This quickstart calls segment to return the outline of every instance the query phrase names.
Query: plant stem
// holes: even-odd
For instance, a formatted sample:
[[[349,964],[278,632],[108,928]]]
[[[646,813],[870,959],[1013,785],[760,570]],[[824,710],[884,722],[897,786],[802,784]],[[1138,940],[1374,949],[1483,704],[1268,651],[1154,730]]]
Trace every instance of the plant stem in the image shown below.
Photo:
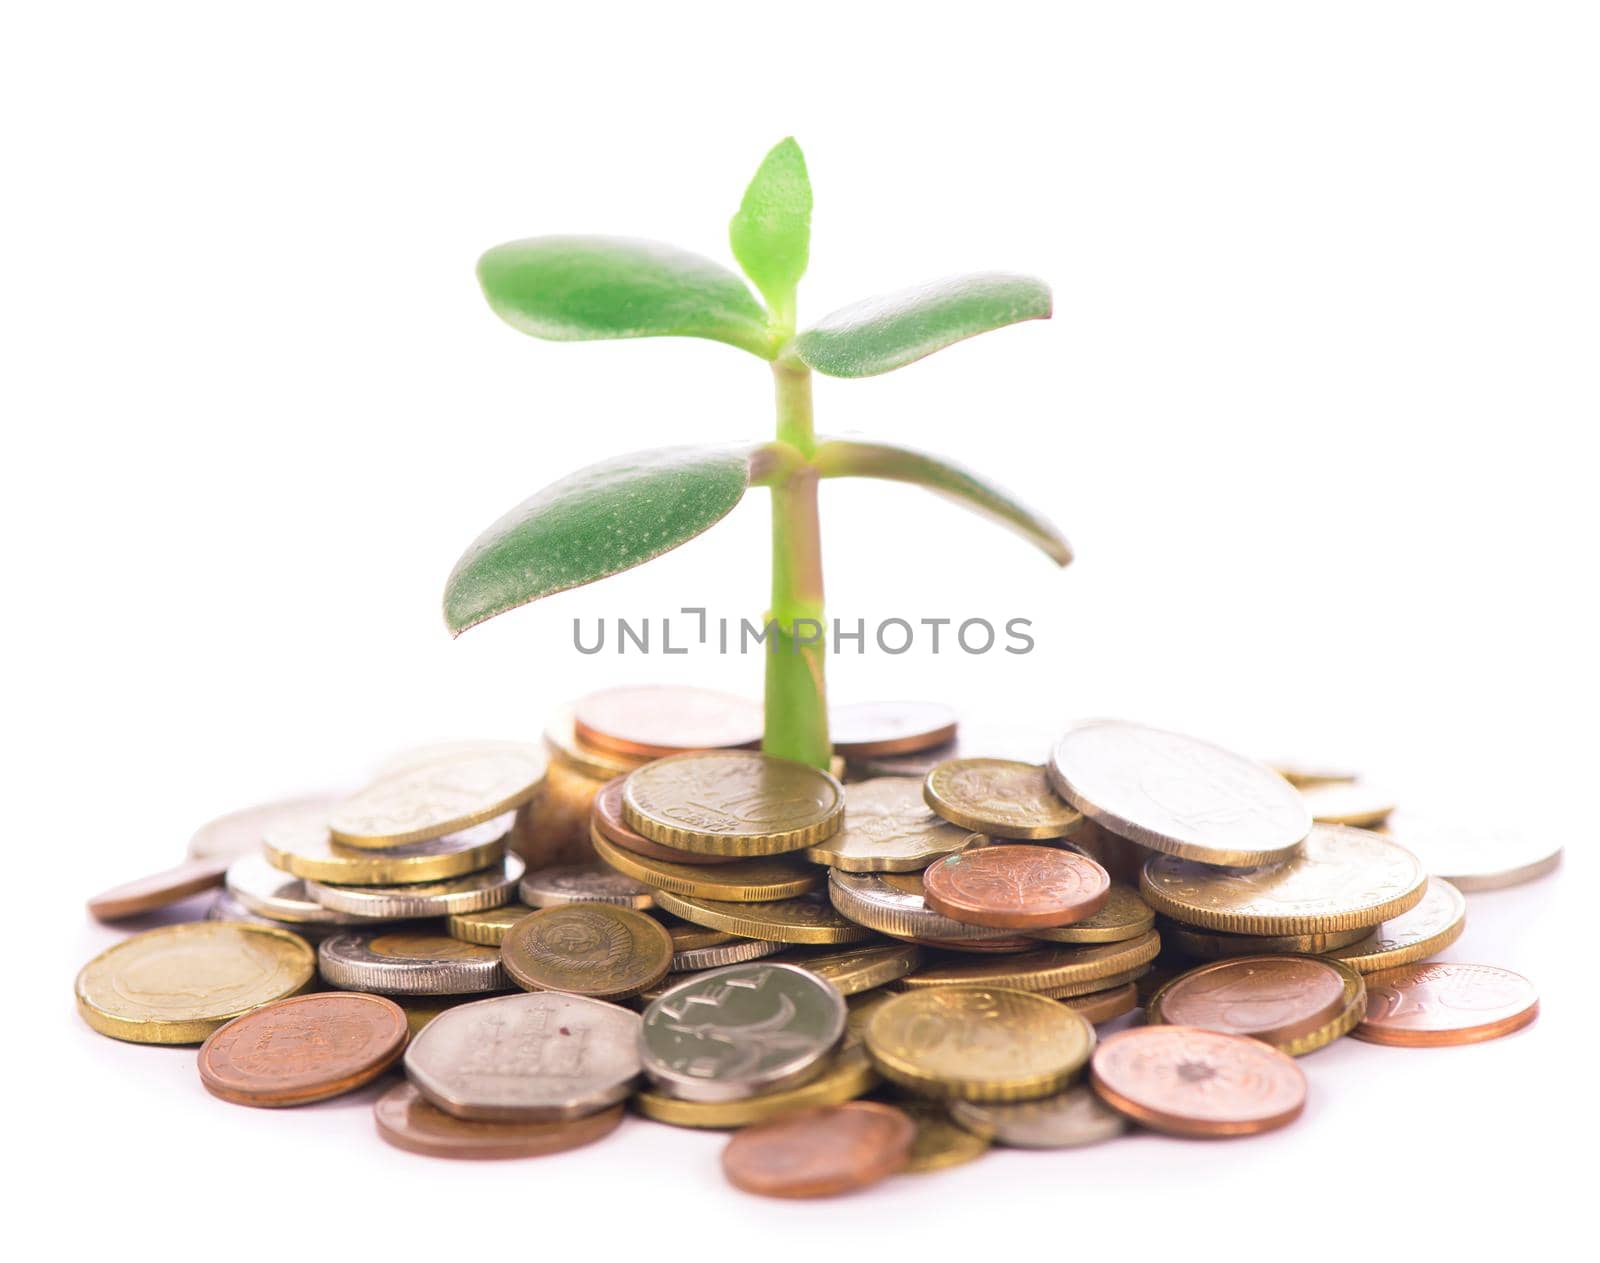
[[[764,752],[826,769],[831,759],[824,668],[826,636],[817,495],[818,472],[808,464],[772,486],[772,592],[768,623],[776,626],[767,643]],[[777,437],[809,459],[815,449],[810,368],[781,358],[773,364],[777,410]]]

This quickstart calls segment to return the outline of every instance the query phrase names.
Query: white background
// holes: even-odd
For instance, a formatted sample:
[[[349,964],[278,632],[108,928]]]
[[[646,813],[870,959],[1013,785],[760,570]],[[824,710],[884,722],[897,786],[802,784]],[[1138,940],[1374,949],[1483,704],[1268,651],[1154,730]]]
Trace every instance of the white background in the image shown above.
[[[1523,1239],[1571,1212],[1555,1153],[1593,1119],[1575,892],[1592,876],[1597,232],[1597,31],[1592,7],[1535,4],[871,5],[55,5],[8,11],[0,41],[4,166],[6,805],[16,933],[5,1050],[12,1148],[40,1173],[22,1209],[43,1227],[129,1252],[533,1251],[651,1250],[758,1258],[831,1248],[1337,1256]],[[882,379],[817,382],[818,428],[916,442],[989,472],[1060,521],[1081,559],[1062,573],[1006,533],[908,487],[830,484],[823,509],[831,606],[840,617],[1033,617],[1034,655],[850,657],[831,668],[836,699],[938,695],[974,718],[1054,730],[1077,715],[1113,713],[1195,730],[1255,751],[1350,760],[1417,801],[1560,833],[1570,852],[1561,877],[1475,899],[1457,957],[1523,969],[1542,986],[1546,1012],[1529,1033],[1479,1048],[1418,1052],[1344,1043],[1305,1061],[1313,1099],[1304,1121],[1272,1137],[1210,1146],[1144,1137],[1073,1154],[1004,1154],[829,1205],[786,1206],[731,1194],[717,1172],[720,1139],[632,1122],[600,1147],[542,1162],[451,1165],[394,1152],[371,1133],[370,1093],[297,1113],[238,1110],[205,1096],[188,1052],[120,1046],[87,1032],[69,1005],[72,973],[115,933],[81,924],[84,896],[177,859],[200,820],[278,794],[356,781],[391,749],[439,736],[536,734],[552,704],[616,680],[689,680],[759,690],[755,659],[580,657],[569,647],[574,616],[662,614],[696,603],[737,618],[765,608],[765,494],[668,559],[449,640],[437,609],[458,551],[508,506],[577,466],[635,447],[766,434],[771,390],[761,363],[708,341],[552,346],[513,334],[481,302],[471,267],[488,244],[551,230],[653,235],[726,260],[725,224],[764,149],[792,131],[806,148],[818,204],[802,317],[935,276],[983,267],[1035,272],[1055,284],[1056,319],[986,336]]]

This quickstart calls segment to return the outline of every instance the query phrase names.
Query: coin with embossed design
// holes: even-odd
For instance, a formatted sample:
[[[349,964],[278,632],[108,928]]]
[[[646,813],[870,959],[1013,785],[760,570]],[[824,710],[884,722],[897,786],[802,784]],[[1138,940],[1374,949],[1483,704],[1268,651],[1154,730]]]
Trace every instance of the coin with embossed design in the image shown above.
[[[1340,962],[1308,955],[1265,955],[1227,959],[1207,964],[1169,980],[1147,1004],[1147,1021],[1209,1029],[1256,1038],[1294,1057],[1311,1052],[1348,1033],[1362,1017],[1367,999],[1360,974]]]
[[[198,1069],[204,1086],[218,1098],[244,1105],[266,1107],[296,1106],[330,1098],[358,1088],[378,1077],[402,1055],[408,1036],[407,1015],[397,1004],[380,996],[345,992],[295,996],[254,1010],[227,1023],[208,1037],[198,1053]]]
[[[956,921],[926,907],[920,874],[854,874],[832,869],[829,879],[829,898],[839,914],[862,927],[901,938],[942,945],[979,948],[986,942],[1015,940],[1004,932]],[[1021,940],[1023,950],[1027,950],[1027,940]]]
[[[984,836],[948,822],[929,807],[923,797],[921,781],[907,777],[882,777],[845,786],[845,823],[834,836],[806,851],[810,861],[851,872],[922,871],[931,861],[985,842]]]
[[[1423,898],[1414,907],[1398,916],[1385,921],[1373,931],[1347,945],[1326,951],[1328,955],[1342,961],[1364,975],[1385,969],[1426,959],[1441,952],[1460,938],[1465,925],[1466,901],[1454,886],[1440,878],[1430,878]]]
[[[757,961],[696,974],[651,1002],[643,1014],[642,1057],[645,1071],[660,1092],[686,1100],[712,1102],[736,1100],[804,1082],[820,1073],[845,1031],[845,1003],[838,990],[816,975],[791,965]]]
[[[1113,880],[1106,904],[1092,916],[1065,926],[1029,929],[1027,936],[1047,941],[1075,944],[1108,943],[1137,938],[1154,927],[1154,912],[1132,887]]]
[[[404,1063],[409,1078],[435,1107],[463,1119],[506,1122],[569,1119],[593,1113],[626,1099],[639,1072],[640,1016],[616,1005],[578,995],[548,991],[488,999],[450,1009],[433,1019],[407,1050]]]
[[[773,1197],[806,1198],[833,1196],[867,1187],[907,1167],[917,1128],[903,1110],[876,1102],[852,1102],[800,1111],[749,1127],[730,1139],[721,1160],[729,1182],[747,1192]]]
[[[1483,1042],[1510,1034],[1534,1022],[1540,1008],[1536,990],[1525,977],[1495,966],[1438,962],[1423,962],[1382,970],[1365,976],[1369,997],[1366,1015],[1352,1034],[1368,1042],[1411,1047],[1425,1047]]]
[[[767,902],[801,895],[820,887],[825,879],[824,870],[792,856],[772,856],[703,866],[691,855],[688,863],[666,862],[627,852],[596,831],[592,838],[595,853],[603,864],[655,891],[664,890],[684,896],[743,903]]]
[[[749,751],[676,755],[658,760],[629,774],[623,790],[623,813],[629,826],[654,841],[684,850],[715,855],[757,856],[783,853],[812,846],[836,833],[844,816],[843,787],[829,774],[804,764]]]
[[[1306,1078],[1292,1058],[1259,1040],[1192,1027],[1155,1025],[1124,1030],[1100,1042],[1091,1063],[1091,1084],[1104,1101],[1124,1115],[1152,1129],[1176,1135],[1205,1138],[1253,1134],[1282,1127],[1301,1115],[1306,1099]]]
[[[266,859],[277,868],[301,878],[341,885],[385,885],[437,881],[459,876],[487,867],[503,856],[516,813],[508,813],[456,833],[382,850],[359,850],[334,841],[325,824],[307,816],[269,830],[261,845]]]
[[[1294,857],[1275,864],[1235,869],[1221,868],[1167,855],[1153,856],[1141,875],[1141,894],[1159,913],[1201,928],[1239,934],[1307,934],[1373,926],[1414,906],[1423,896],[1427,880],[1419,861],[1408,851],[1380,834],[1341,826],[1316,825]]]
[[[503,990],[510,986],[497,950],[436,933],[396,930],[385,932],[347,932],[328,937],[318,947],[317,965],[325,982],[334,987],[393,995],[454,995]]]
[[[544,777],[548,760],[537,745],[496,745],[472,748],[428,762],[408,766],[378,780],[336,806],[327,817],[332,838],[345,846],[361,848],[391,848],[458,832],[511,811],[534,796]]]
[[[657,902],[661,908],[691,922],[742,937],[782,943],[810,945],[842,944],[863,941],[873,937],[868,929],[839,913],[829,901],[816,894],[760,903],[742,903],[685,897],[662,890],[657,892]]]
[[[1050,776],[1056,791],[1104,829],[1157,851],[1215,865],[1257,865],[1285,859],[1294,853],[1311,828],[1311,814],[1297,790],[1270,768],[1223,748],[1189,736],[1120,721],[1099,720],[1077,724],[1058,741],[1051,759]]]
[[[867,1024],[865,1038],[870,1057],[884,1077],[922,1096],[981,1101],[1011,1101],[1047,1096],[1064,1088],[1086,1063],[1095,1044],[1094,1028],[1079,1014],[1039,995],[995,987],[941,987],[895,996],[876,1009]]]
[[[1059,1094],[1037,1100],[1009,1103],[951,1102],[950,1114],[957,1123],[979,1136],[1008,1147],[1046,1149],[1078,1147],[1103,1142],[1122,1134],[1128,1126],[1124,1117],[1105,1105],[1090,1086],[1076,1085]]]
[[[396,1085],[374,1104],[374,1117],[380,1137],[398,1148],[428,1156],[464,1159],[502,1159],[540,1156],[572,1149],[600,1139],[617,1129],[625,1112],[621,1105],[574,1120],[542,1122],[497,1123],[461,1119],[437,1109],[409,1082]]]
[[[1104,869],[1086,856],[1059,848],[1016,844],[985,847],[937,860],[923,872],[924,901],[931,910],[965,923],[1001,929],[1031,929],[1061,926],[1090,917],[1106,905],[1110,894],[1110,878]]]
[[[675,685],[663,686],[632,685],[607,689],[586,695],[572,705],[575,736],[589,745],[627,755],[658,758],[685,752],[752,746],[760,742],[763,731],[762,707],[754,701],[720,691]]]
[[[784,954],[781,961],[802,967],[831,983],[842,995],[849,996],[888,984],[907,975],[919,965],[924,954],[915,944],[896,943],[864,944],[855,947],[825,951],[797,951]]]
[[[699,868],[747,862],[736,855],[717,855],[689,852],[653,841],[628,825],[623,814],[623,791],[627,775],[610,778],[595,794],[591,808],[591,833],[599,835],[610,847],[644,859]]]
[[[905,701],[843,703],[829,708],[829,734],[836,751],[850,760],[904,755],[942,746],[955,740],[959,719],[952,709],[940,703]]]
[[[221,885],[230,860],[224,857],[189,860],[176,866],[106,890],[88,900],[87,907],[91,915],[102,921],[115,921],[144,914]]]
[[[289,931],[236,923],[203,921],[160,927],[122,941],[91,960],[78,974],[74,988],[79,1012],[88,1025],[101,1034],[133,1042],[163,1044],[198,1044],[211,1032],[236,1016],[303,990],[315,975],[316,958],[307,942]]]
[[[522,901],[532,907],[547,908],[576,903],[598,903],[643,910],[654,906],[653,891],[639,881],[604,864],[590,864],[552,867],[529,872],[521,880],[519,891]]]
[[[995,837],[1018,839],[1047,839],[1063,837],[1081,822],[1082,814],[1060,798],[1052,788],[1044,768],[1033,764],[994,758],[958,758],[935,765],[924,780],[924,800],[935,812],[953,824]]]
[[[555,990],[604,999],[620,999],[637,994],[667,975],[673,955],[672,940],[662,925],[634,909],[595,903],[576,903],[538,910],[512,927],[499,947],[507,974],[527,991]]]
[[[369,920],[385,920],[438,917],[496,907],[510,901],[525,868],[516,856],[506,856],[489,867],[466,875],[438,881],[391,886],[343,886],[312,881],[305,883],[307,891],[326,909]]]

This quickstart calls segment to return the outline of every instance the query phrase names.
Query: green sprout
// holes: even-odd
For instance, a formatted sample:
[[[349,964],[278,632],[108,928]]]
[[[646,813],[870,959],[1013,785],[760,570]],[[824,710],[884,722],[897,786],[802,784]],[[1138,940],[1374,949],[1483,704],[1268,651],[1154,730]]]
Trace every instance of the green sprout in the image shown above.
[[[991,483],[944,459],[888,443],[819,439],[813,425],[812,372],[845,379],[872,376],[905,366],[965,338],[1014,323],[1051,316],[1051,291],[1041,280],[999,272],[957,276],[847,306],[798,333],[796,290],[808,264],[812,192],[801,149],[788,137],[766,154],[729,226],[731,251],[766,305],[731,271],[704,257],[659,242],[596,236],[540,236],[493,247],[478,261],[478,279],[492,309],[513,328],[553,342],[683,335],[724,342],[769,363],[776,386],[776,434],[765,444],[655,449],[597,463],[546,487],[492,524],[460,558],[447,582],[443,613],[452,635],[530,601],[623,572],[682,545],[727,515],[752,485],[770,489],[772,508],[772,589],[767,616],[764,751],[824,768],[831,758],[824,671],[824,599],[818,511],[818,481],[838,477],[876,478],[923,485],[1011,528],[1063,566],[1071,560],[1071,548],[1056,527]]]

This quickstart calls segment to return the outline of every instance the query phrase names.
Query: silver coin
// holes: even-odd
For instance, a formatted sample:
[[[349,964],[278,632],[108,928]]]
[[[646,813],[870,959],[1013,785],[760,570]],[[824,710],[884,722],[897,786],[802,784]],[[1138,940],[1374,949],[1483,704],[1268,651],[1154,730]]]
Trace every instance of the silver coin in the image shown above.
[[[838,914],[869,929],[901,938],[977,942],[1014,937],[1016,932],[976,926],[957,921],[927,908],[921,895],[898,889],[874,874],[830,870],[829,896]]]
[[[978,1136],[1011,1147],[1045,1149],[1076,1147],[1112,1139],[1127,1129],[1126,1120],[1102,1102],[1092,1088],[1082,1084],[1049,1098],[1012,1103],[951,1102],[950,1115],[960,1126]]]
[[[484,1000],[449,1009],[435,1017],[412,1041],[404,1057],[406,1073],[421,1093],[438,1108],[461,1119],[495,1122],[553,1121],[587,1116],[628,1097],[641,1069],[639,1047],[641,1016],[619,1006],[594,999],[557,992],[537,992]]]
[[[524,871],[524,863],[515,856],[506,856],[490,867],[462,877],[429,882],[386,887],[341,886],[314,881],[304,882],[305,889],[323,908],[356,920],[427,918],[491,909],[510,902]]]
[[[303,821],[324,822],[328,812],[342,799],[343,795],[316,795],[258,805],[233,812],[203,824],[193,835],[188,845],[188,853],[191,858],[210,858],[258,853],[264,836],[269,829]]]
[[[226,890],[218,891],[204,918],[211,921],[229,921],[289,930],[315,945],[328,936],[343,931],[340,925],[303,922],[286,922],[258,914],[242,904]]]
[[[847,770],[852,779],[862,780],[880,776],[908,776],[922,780],[940,762],[959,757],[985,757],[1011,759],[1037,764],[1045,760],[1051,745],[1051,736],[1046,733],[1031,733],[1018,729],[983,729],[964,722],[956,739],[936,748],[899,755],[846,755]]]
[[[834,987],[807,971],[793,966],[759,961],[708,971],[679,984],[652,1001],[644,1012],[640,1051],[645,1071],[661,1092],[686,1100],[709,1102],[739,1100],[784,1086],[799,1085],[819,1073],[844,1033],[846,1008],[844,999]]]
[[[459,995],[512,989],[510,981],[503,968],[498,949],[469,943],[436,933],[379,931],[367,933],[343,932],[323,940],[318,949],[318,966],[323,979],[336,988],[367,991],[391,995]]]
[[[787,945],[783,943],[752,939],[737,939],[732,942],[705,947],[688,949],[674,954],[671,966],[671,973],[696,972],[757,959],[783,951]]]
[[[1298,791],[1273,769],[1211,743],[1184,735],[1117,720],[1092,720],[1075,725],[1056,743],[1048,770],[1055,791],[1107,831],[1163,853],[1214,865],[1253,866],[1284,860],[1295,853],[1312,828],[1312,815]]]
[[[225,888],[235,901],[258,916],[278,922],[332,926],[356,924],[363,919],[325,907],[315,899],[305,881],[273,866],[259,852],[233,860],[225,875]]]
[[[531,872],[522,878],[519,889],[522,901],[531,907],[544,908],[580,903],[596,903],[642,910],[653,907],[655,903],[653,888],[601,864],[550,867]]]
[[[1562,862],[1562,845],[1546,837],[1491,825],[1447,823],[1401,810],[1395,812],[1387,822],[1387,834],[1418,856],[1429,875],[1444,878],[1461,891],[1476,892],[1505,888],[1532,880],[1554,870]]]

